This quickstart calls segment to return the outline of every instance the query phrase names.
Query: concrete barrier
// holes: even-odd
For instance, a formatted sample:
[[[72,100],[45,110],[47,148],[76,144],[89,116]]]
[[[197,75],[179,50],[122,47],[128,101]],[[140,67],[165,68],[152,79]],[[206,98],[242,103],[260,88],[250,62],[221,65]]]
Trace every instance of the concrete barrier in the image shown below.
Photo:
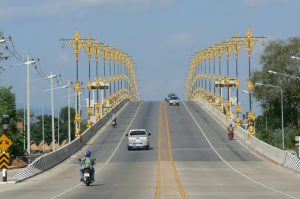
[[[235,136],[237,137],[252,150],[257,152],[277,163],[284,166],[287,165],[294,165],[296,164],[286,162],[287,152],[285,151],[270,145],[260,140],[253,136],[251,136],[248,140],[247,135],[247,131],[244,129],[240,127],[235,127]],[[209,113],[213,115],[215,119],[219,121],[220,123],[226,127],[228,126],[231,121],[226,121],[226,116],[223,114],[217,109],[215,109],[201,100],[195,100],[196,104],[197,103],[205,110]],[[296,158],[291,159],[294,161],[295,159]]]
[[[91,128],[86,129],[82,134],[81,138],[77,138],[71,142],[58,149],[55,151],[46,154],[38,158],[24,169],[10,179],[8,180],[12,181],[19,182],[41,173],[59,164],[66,159],[79,150],[83,146],[87,143],[90,138],[94,136],[99,129],[111,118],[113,112],[117,111],[129,101],[125,100],[117,105],[102,118],[94,124],[93,124]]]

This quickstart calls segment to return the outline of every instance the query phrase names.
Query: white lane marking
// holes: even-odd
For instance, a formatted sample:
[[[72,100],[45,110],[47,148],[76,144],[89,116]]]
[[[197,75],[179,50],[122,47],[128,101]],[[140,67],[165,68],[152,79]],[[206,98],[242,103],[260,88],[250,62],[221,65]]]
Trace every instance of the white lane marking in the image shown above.
[[[212,149],[219,158],[230,168],[238,174],[246,178],[256,184],[270,190],[278,193],[289,198],[296,199],[297,199],[297,197],[290,195],[281,191],[268,186],[256,180],[241,172],[237,169],[234,167],[223,158],[214,147],[210,141],[207,137],[202,129],[191,112],[190,111],[184,102],[183,103],[186,109],[201,132],[207,142]]]
[[[132,119],[127,128],[122,136],[120,141],[111,155],[106,161],[95,173],[96,175],[96,173],[100,173],[103,169],[111,160],[116,153],[120,146],[126,134],[126,133],[129,129],[137,114],[142,104],[142,102],[141,102],[136,111]],[[55,199],[67,193],[81,185],[83,184],[81,183],[79,183],[77,184],[72,187],[71,187],[63,192],[60,193],[50,198],[51,199]]]
[[[267,158],[261,155],[259,155],[250,149],[249,147],[239,140],[239,139],[243,139],[241,138],[237,139],[236,137],[235,141],[236,141],[242,146],[249,152],[253,155],[260,159],[263,159],[268,160]],[[210,110],[206,107],[200,107],[213,118],[216,116],[215,113],[208,111]],[[224,129],[227,134],[227,128],[223,126],[225,125],[218,119],[220,118],[215,119],[215,120],[219,125],[220,127]],[[199,103],[201,102],[195,102],[200,106],[201,106],[203,105]]]

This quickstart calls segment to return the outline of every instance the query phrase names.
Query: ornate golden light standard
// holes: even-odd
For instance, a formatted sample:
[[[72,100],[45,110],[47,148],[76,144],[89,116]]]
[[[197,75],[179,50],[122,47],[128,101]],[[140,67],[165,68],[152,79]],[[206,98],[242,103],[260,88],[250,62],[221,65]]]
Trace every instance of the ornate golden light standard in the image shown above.
[[[93,110],[92,112],[92,110],[90,100],[91,102],[91,91],[92,87],[91,76],[91,69],[90,65],[91,61],[92,51],[93,46],[92,41],[92,39],[89,33],[88,39],[83,43],[83,46],[88,57],[88,77],[89,79],[87,84],[88,94],[88,103],[87,114],[89,117],[88,121],[87,122],[87,126],[88,128],[91,127],[92,123],[91,118]]]
[[[252,51],[257,40],[257,38],[265,38],[263,37],[255,37],[252,32],[252,28],[248,28],[248,30],[246,34],[242,39],[243,42],[247,51],[248,57],[249,79],[247,84],[249,95],[249,111],[247,116],[250,124],[249,125],[249,134],[254,135],[255,133],[254,127],[254,123],[256,118],[253,112],[252,111],[252,97],[253,83],[251,79],[251,57]]]
[[[205,48],[204,50],[202,50],[203,55],[204,67],[204,87],[206,93],[207,91],[207,61],[206,63],[207,59],[207,52]],[[205,97],[206,99],[206,96]]]
[[[104,42],[101,46],[101,53],[103,60],[103,76],[102,81],[104,84],[103,98],[102,103],[102,116],[105,112],[107,104],[106,87],[107,82],[106,73],[106,60],[108,55],[107,50],[107,46]]]
[[[203,91],[205,87],[204,84],[205,86],[204,82],[205,84],[204,72],[203,63],[205,59],[203,51],[201,51],[199,52],[200,62],[200,72],[201,86],[200,91],[202,99],[204,95],[203,96]]]
[[[224,44],[220,43],[221,44],[217,44],[217,52],[219,64],[219,72],[218,76],[219,86],[219,99],[220,107],[220,111],[223,112],[223,105],[222,88],[221,83],[223,79],[222,74],[222,70],[221,66],[222,58],[224,51]]]
[[[74,50],[76,63],[76,81],[74,85],[75,90],[76,94],[76,103],[75,121],[75,128],[76,134],[75,132],[76,137],[80,137],[81,135],[80,125],[81,123],[81,115],[79,109],[79,94],[81,90],[81,86],[79,80],[78,64],[79,56],[80,51],[83,46],[84,40],[85,39],[81,39],[80,36],[79,32],[77,31],[75,34],[73,39],[61,39],[61,41],[68,41],[70,45]]]
[[[117,50],[116,54],[115,52],[115,59],[117,63],[117,77],[118,75],[117,82],[117,91],[119,94],[120,90],[120,83],[121,79],[120,70],[120,58],[121,54],[120,50]]]
[[[254,114],[252,111],[252,97],[253,83],[251,79],[251,56],[254,45],[256,41],[256,39],[253,35],[251,28],[249,28],[244,38],[243,37],[243,41],[247,50],[248,56],[249,79],[247,84],[249,95],[249,111],[247,116],[250,124],[249,125],[249,133],[252,135],[254,135],[254,125],[255,119],[256,119]]]
[[[211,74],[211,58],[212,52],[211,47],[208,47],[206,51],[206,53],[208,64],[208,76],[207,76],[209,83],[209,102],[211,102],[212,91],[211,84],[211,79],[212,81]]]
[[[230,78],[229,63],[230,55],[232,47],[232,45],[229,39],[227,39],[225,43],[225,50],[227,61],[227,70],[225,82],[227,86],[227,100],[225,104],[227,110],[226,113],[226,117],[227,119],[230,118],[231,114],[231,110],[230,93]]]
[[[93,54],[95,58],[96,64],[96,71],[95,84],[97,88],[96,89],[96,101],[95,105],[96,115],[96,119],[99,120],[100,118],[100,106],[101,108],[99,101],[99,90],[98,88],[100,87],[99,72],[99,66],[98,68],[99,62],[99,57],[101,52],[100,50],[100,46],[98,42],[99,41],[96,41],[93,46],[92,51]]]
[[[112,91],[111,86],[112,86],[111,82],[112,70],[111,71],[112,65],[112,60],[114,56],[112,47],[109,47],[108,50],[109,67],[109,104],[111,107],[111,97]]]
[[[214,90],[213,88],[214,92],[213,96],[214,100],[214,109],[216,105],[216,98],[217,98],[216,94],[216,90],[215,86],[216,87],[215,83],[217,79],[216,76],[216,59],[218,55],[218,49],[217,45],[215,45],[212,47],[212,51],[213,65],[213,84]]]
[[[251,28],[249,28],[244,38],[243,39],[244,44],[247,50],[248,56],[248,68],[249,74],[248,72],[249,78],[248,82],[249,100],[249,111],[252,112],[252,97],[253,83],[250,78],[251,78],[251,56],[254,45],[256,42],[256,37],[254,37],[252,32]]]
[[[235,82],[236,92],[237,101],[236,108],[236,125],[241,125],[240,118],[241,108],[239,104],[239,85],[240,85],[238,69],[238,57],[239,53],[242,43],[241,39],[235,34],[234,38],[233,36],[233,42],[232,40],[234,53],[235,58],[236,72],[236,78]]]

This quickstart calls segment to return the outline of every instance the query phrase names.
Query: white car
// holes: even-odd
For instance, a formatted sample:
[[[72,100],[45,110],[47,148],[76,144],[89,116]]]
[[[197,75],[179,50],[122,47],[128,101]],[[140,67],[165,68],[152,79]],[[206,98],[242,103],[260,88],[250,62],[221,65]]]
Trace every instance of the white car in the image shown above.
[[[171,97],[168,102],[169,102],[169,105],[175,105],[179,106],[179,98],[175,96],[173,97]]]
[[[128,150],[130,150],[134,148],[147,148],[145,149],[149,150],[150,144],[149,137],[151,134],[152,133],[148,133],[145,129],[133,129],[128,132],[130,133],[126,133],[126,135],[128,138],[128,145],[127,143]]]

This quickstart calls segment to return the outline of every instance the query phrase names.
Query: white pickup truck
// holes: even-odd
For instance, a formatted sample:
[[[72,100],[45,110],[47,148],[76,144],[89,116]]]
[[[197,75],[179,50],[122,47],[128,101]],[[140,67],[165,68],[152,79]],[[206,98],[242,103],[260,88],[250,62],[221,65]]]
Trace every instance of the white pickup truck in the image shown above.
[[[150,144],[149,137],[151,134],[152,133],[148,133],[145,129],[133,129],[128,132],[130,133],[126,133],[126,135],[128,138],[128,146],[127,144],[128,150],[130,150],[136,148],[147,148],[145,149],[149,150]]]

